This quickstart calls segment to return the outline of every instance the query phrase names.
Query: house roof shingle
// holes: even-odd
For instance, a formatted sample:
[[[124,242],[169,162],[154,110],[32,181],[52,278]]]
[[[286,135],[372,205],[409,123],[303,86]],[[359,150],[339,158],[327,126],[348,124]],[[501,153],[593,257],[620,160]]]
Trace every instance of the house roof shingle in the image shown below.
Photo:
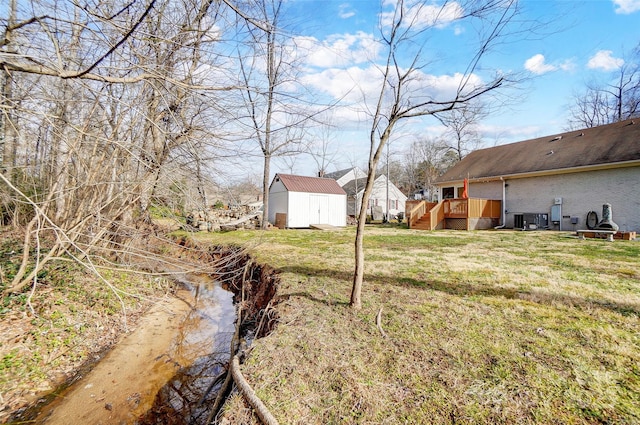
[[[283,174],[277,173],[275,179],[280,179],[280,180],[288,191],[295,192],[320,193],[327,194],[339,194],[344,195],[345,191],[339,186],[336,180],[328,178],[313,177]]]
[[[348,168],[346,169],[340,170],[328,173],[325,173],[324,176],[326,178],[331,178],[335,180],[338,180],[354,169],[352,168]]]
[[[363,191],[366,185],[367,178],[361,178],[359,179],[355,179],[350,181],[344,185],[342,187],[349,196],[353,196],[362,191]]]
[[[473,179],[492,178],[575,168],[621,163],[632,161],[640,161],[640,119],[623,121],[611,124],[523,141],[479,150],[472,152],[438,179],[438,183],[463,180],[465,178]]]

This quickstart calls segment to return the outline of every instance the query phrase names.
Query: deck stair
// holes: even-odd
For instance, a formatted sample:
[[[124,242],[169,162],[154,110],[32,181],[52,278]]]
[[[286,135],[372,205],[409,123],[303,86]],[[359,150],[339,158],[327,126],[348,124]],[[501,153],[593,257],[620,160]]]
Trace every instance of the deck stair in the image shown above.
[[[423,230],[433,230],[431,227],[431,216],[429,212],[426,213],[426,214],[421,217],[414,223],[411,226],[412,229]]]

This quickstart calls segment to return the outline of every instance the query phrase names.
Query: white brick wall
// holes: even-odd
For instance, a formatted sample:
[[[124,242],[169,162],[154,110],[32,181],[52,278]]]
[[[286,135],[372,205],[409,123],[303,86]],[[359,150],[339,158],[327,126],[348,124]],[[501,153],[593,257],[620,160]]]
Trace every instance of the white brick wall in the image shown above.
[[[612,206],[612,220],[619,225],[621,231],[633,231],[640,232],[640,167],[624,168],[529,178],[506,180],[506,203],[502,206],[507,210],[506,219],[506,227],[512,227],[515,213],[550,213],[555,198],[562,197],[562,217],[562,230],[586,229],[586,216],[589,211],[595,211],[600,219],[602,218],[602,205],[609,202]],[[571,225],[570,216],[577,216],[580,222],[576,225]],[[470,189],[472,197],[485,197],[476,195],[475,189]],[[500,194],[498,196],[492,199],[500,199]],[[559,230],[557,226],[552,228]]]
[[[493,182],[479,183],[473,183],[469,185],[469,197],[485,199],[502,199],[502,181],[491,181]]]

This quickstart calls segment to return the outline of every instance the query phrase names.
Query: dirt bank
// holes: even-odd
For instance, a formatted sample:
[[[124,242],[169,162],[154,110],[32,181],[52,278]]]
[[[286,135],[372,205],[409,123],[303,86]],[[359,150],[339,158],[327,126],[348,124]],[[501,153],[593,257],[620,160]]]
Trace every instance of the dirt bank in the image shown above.
[[[189,350],[179,350],[180,340],[176,338],[190,311],[193,298],[188,290],[180,290],[175,297],[165,299],[158,303],[141,319],[136,330],[127,336],[110,352],[76,385],[61,394],[59,398],[45,408],[37,418],[36,423],[45,423],[53,425],[80,424],[132,423],[138,416],[149,409],[157,392],[180,367],[191,363],[194,359],[189,356]]]
[[[245,249],[239,246],[203,246],[183,237],[177,243],[184,247],[187,253],[198,252],[198,259],[209,264],[214,271],[210,275],[221,283],[223,287],[234,293],[234,302],[240,304],[242,312],[242,335],[250,334],[251,337],[260,338],[267,335],[274,329],[278,322],[278,315],[274,308],[278,301],[276,295],[280,281],[280,277],[277,271],[269,265],[257,263]]]

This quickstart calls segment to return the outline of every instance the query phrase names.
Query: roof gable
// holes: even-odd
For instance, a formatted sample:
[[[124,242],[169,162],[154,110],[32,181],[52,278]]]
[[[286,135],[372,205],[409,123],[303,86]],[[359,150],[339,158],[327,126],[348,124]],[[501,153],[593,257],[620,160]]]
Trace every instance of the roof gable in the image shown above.
[[[616,123],[513,143],[479,150],[472,152],[438,179],[438,182],[458,181],[465,178],[478,179],[576,168],[621,163],[631,161],[640,161],[640,121],[627,120]]]
[[[337,171],[330,173],[325,174],[323,177],[335,179],[339,185],[343,186],[350,181],[357,178],[362,178],[368,175],[362,171],[359,167],[353,167],[351,168]]]
[[[276,174],[272,183],[280,180],[287,190],[291,192],[301,192],[345,195],[345,192],[334,179],[283,174]]]

